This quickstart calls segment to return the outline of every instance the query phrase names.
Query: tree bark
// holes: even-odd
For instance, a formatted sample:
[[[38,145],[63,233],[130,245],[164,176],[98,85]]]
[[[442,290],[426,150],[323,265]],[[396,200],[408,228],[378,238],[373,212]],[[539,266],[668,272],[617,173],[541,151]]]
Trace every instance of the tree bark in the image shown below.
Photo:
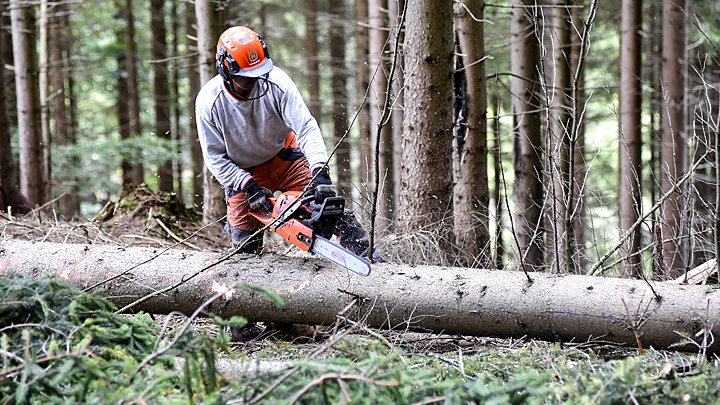
[[[388,0],[368,1],[369,31],[369,60],[371,87],[370,100],[370,118],[372,135],[371,145],[373,156],[377,156],[377,162],[371,161],[379,166],[378,180],[373,177],[373,181],[379,181],[377,216],[375,222],[375,228],[381,231],[387,229],[393,221],[395,214],[395,190],[393,166],[393,129],[387,114],[383,127],[378,131],[387,94],[389,67],[387,55],[393,51],[392,45],[388,43],[388,30],[390,26],[388,19]]]
[[[399,209],[403,213],[400,224],[402,231],[408,234],[416,233],[422,229],[430,229],[437,239],[441,253],[451,255],[454,238],[451,218],[453,193],[452,174],[453,87],[452,72],[454,56],[453,47],[453,6],[450,0],[429,0],[408,3],[405,38],[405,66],[414,66],[412,74],[405,75],[405,99],[414,101],[406,104],[403,135],[403,167]]]
[[[197,63],[189,63],[187,71],[190,93],[187,99],[187,112],[191,118],[189,128],[189,141],[193,165],[192,201],[185,201],[188,203],[192,202],[196,208],[201,208],[204,193],[203,188],[203,170],[204,164],[201,147],[198,136],[198,132],[196,124],[195,107],[195,100],[200,89],[200,78]],[[198,52],[197,38],[197,31],[194,25],[196,21],[195,8],[190,3],[186,3],[185,8],[186,16],[186,49],[189,56]]]
[[[127,19],[127,13],[124,7],[127,3],[123,0],[117,0],[117,6],[122,11],[118,13],[117,17],[119,29],[116,34],[119,49],[116,55],[118,65],[117,84],[117,105],[116,109],[117,113],[120,136],[123,141],[129,141],[134,136],[130,110],[130,95],[128,83],[128,68],[126,46],[127,48],[127,32],[128,28]],[[121,163],[122,177],[122,184],[123,188],[133,184],[133,166],[130,159],[124,157]]]
[[[85,289],[131,268],[130,273],[102,285],[102,294],[120,307],[182,280],[188,280],[176,289],[154,297],[133,307],[134,312],[167,313],[174,311],[190,314],[213,294],[214,286],[244,283],[263,286],[277,293],[284,300],[285,306],[279,309],[258,293],[237,289],[230,299],[220,299],[208,307],[208,312],[225,317],[240,315],[254,321],[304,323],[329,325],[335,322],[337,314],[352,303],[345,316],[376,328],[507,338],[529,338],[580,343],[588,341],[608,342],[636,347],[636,331],[643,348],[667,349],[681,341],[680,332],[697,339],[720,334],[720,290],[705,287],[653,282],[652,289],[663,298],[656,299],[648,284],[638,280],[570,275],[534,274],[530,285],[522,272],[424,266],[411,267],[376,265],[368,278],[353,275],[320,259],[286,257],[272,254],[231,259],[217,264],[217,254],[171,249],[151,261],[160,251],[150,248],[63,244],[8,240],[0,242],[0,275],[19,273],[36,277],[49,273]],[[686,344],[671,349],[695,352],[698,347]],[[720,342],[716,341],[706,349],[708,353],[720,352]],[[189,275],[208,267],[193,279]],[[633,331],[633,323],[640,326]]]
[[[305,37],[306,43],[307,69],[307,85],[310,96],[308,104],[308,108],[319,123],[321,122],[321,109],[319,81],[320,80],[319,69],[317,34],[317,12],[315,0],[306,0],[305,4],[306,32]]]
[[[370,102],[364,98],[369,88],[369,45],[368,12],[368,4],[367,0],[355,0],[355,7],[357,23],[355,36],[357,57],[356,70],[356,83],[357,99],[365,103],[360,106],[358,114],[357,125],[359,131],[360,183],[360,193],[361,197],[360,201],[365,201],[369,195],[369,184],[371,169],[370,165],[371,157],[371,135],[372,131],[370,125]]]
[[[156,62],[154,65],[154,88],[156,136],[169,141],[172,139],[171,134],[171,125],[169,107],[168,78],[167,62],[162,62],[166,56],[167,38],[164,17],[164,0],[151,0],[152,25],[153,37],[153,57]],[[159,187],[159,191],[172,192],[174,188],[172,160],[168,160],[158,167]]]
[[[641,185],[643,163],[641,158],[642,142],[642,106],[641,59],[642,1],[624,0],[622,4],[621,23],[619,109],[620,133],[619,152],[620,177],[619,182],[619,209],[620,235],[624,234],[638,219],[642,214]],[[641,229],[639,227],[624,244],[621,254],[625,259],[621,263],[621,274],[627,278],[638,278],[642,271],[642,258],[640,254],[642,239]]]
[[[18,128],[20,151],[20,185],[21,193],[31,200],[37,203],[42,203],[46,201],[42,152],[44,146],[50,146],[42,144],[40,129],[40,105],[39,86],[36,77],[38,73],[38,57],[36,49],[37,39],[35,24],[35,18],[34,5],[18,0],[11,0],[10,7],[13,34],[12,39],[15,58],[14,63],[17,96]]]
[[[688,0],[664,0],[663,5],[662,85],[664,91],[662,111],[662,142],[660,150],[661,176],[661,193],[666,193],[687,170],[687,102],[686,98],[687,82],[687,18]],[[663,257],[665,273],[658,276],[673,279],[681,275],[686,266],[687,242],[686,215],[684,197],[686,187],[684,186],[663,203],[662,212]]]
[[[333,104],[333,127],[335,145],[340,144],[337,148],[335,157],[338,189],[340,194],[350,199],[352,198],[352,180],[350,146],[350,138],[342,139],[348,129],[348,87],[345,45],[347,41],[345,26],[343,19],[344,7],[344,0],[331,0],[329,10],[332,16],[330,23],[330,64],[332,72],[331,80]]]
[[[218,74],[215,65],[215,57],[218,39],[222,32],[222,25],[220,21],[220,13],[216,11],[213,0],[195,0],[195,10],[197,18],[197,39],[200,81],[202,85]],[[224,193],[220,184],[205,166],[203,172],[203,223],[208,224],[225,215]]]
[[[132,0],[126,0],[125,10],[125,14],[127,22],[127,42],[128,48],[127,55],[128,77],[128,91],[131,110],[133,135],[136,137],[142,136],[142,127],[140,119],[140,106],[138,86],[137,55],[135,37],[135,30],[133,6]],[[133,182],[138,185],[144,183],[144,163],[142,157],[142,150],[139,149],[134,151],[135,157],[135,161],[133,175]]]
[[[474,19],[483,20],[484,0],[473,0],[462,6],[455,4],[455,24],[459,48],[458,57],[462,62],[462,70],[456,74],[463,75],[466,88],[462,102],[464,108],[456,112],[456,127],[454,164],[457,168],[453,197],[453,210],[455,238],[462,266],[488,268],[491,264],[490,258],[489,213],[489,192],[487,162],[488,149],[487,144],[487,96],[484,57],[484,24]]]
[[[539,112],[540,105],[538,94],[540,50],[533,23],[538,18],[534,0],[513,0],[512,33],[511,63],[513,75],[511,86],[513,123],[513,161],[515,180],[513,185],[515,202],[514,214],[511,218],[512,231],[517,235],[515,265],[517,269],[523,268],[527,271],[541,270],[544,265],[544,230],[542,222],[543,191],[542,144],[542,122]]]

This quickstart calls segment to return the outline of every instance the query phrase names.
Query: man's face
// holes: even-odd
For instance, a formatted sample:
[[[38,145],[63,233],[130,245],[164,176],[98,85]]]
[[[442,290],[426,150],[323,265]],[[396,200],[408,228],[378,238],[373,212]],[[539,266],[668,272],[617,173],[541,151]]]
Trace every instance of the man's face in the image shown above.
[[[256,78],[252,78],[240,76],[234,76],[232,81],[234,88],[236,92],[246,98],[250,93],[258,79]]]

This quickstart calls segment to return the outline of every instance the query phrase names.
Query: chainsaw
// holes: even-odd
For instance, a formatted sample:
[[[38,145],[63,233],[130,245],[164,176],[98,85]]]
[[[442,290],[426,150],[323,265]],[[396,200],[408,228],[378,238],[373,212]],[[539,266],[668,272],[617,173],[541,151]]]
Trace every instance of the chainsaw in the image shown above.
[[[336,222],[344,214],[345,198],[340,196],[326,198],[322,204],[314,204],[315,195],[303,196],[301,191],[287,191],[276,197],[268,198],[273,206],[272,211],[258,210],[250,210],[250,214],[279,235],[301,249],[326,258],[332,262],[364,277],[370,275],[370,265],[367,260],[337,245],[330,241],[334,231]]]

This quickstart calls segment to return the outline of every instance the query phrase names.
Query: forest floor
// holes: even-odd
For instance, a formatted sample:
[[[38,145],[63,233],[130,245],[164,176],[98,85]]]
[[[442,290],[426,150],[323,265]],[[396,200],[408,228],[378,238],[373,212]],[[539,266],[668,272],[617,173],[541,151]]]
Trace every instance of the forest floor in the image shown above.
[[[351,326],[347,324],[316,329],[313,338],[281,339],[273,335],[245,342],[226,342],[218,352],[220,358],[243,359],[279,367],[267,371],[276,374],[310,358],[323,359],[332,363],[321,367],[304,365],[305,379],[283,389],[267,385],[282,397],[324,398],[328,395],[325,380],[337,381],[334,398],[358,398],[359,394],[346,387],[347,381],[365,381],[375,389],[385,387],[376,375],[381,369],[400,381],[405,373],[412,375],[411,388],[402,396],[394,391],[391,403],[404,403],[420,390],[428,390],[423,403],[436,403],[453,396],[486,400],[519,399],[513,403],[619,403],[656,403],[659,398],[667,398],[659,403],[697,402],[699,398],[715,398],[720,392],[720,359],[647,349],[641,354],[637,348],[624,348],[597,342],[553,343],[528,339],[499,339],[484,337],[442,335],[379,330],[356,324],[351,335],[336,341],[333,332]],[[117,202],[108,204],[96,218],[74,221],[59,220],[53,212],[43,211],[24,217],[0,214],[0,238],[62,243],[124,245],[228,252],[228,236],[219,224],[203,227],[195,214],[173,199],[138,187]],[[213,339],[221,338],[224,333],[211,319],[199,318],[192,322],[196,331]],[[178,316],[153,315],[152,319],[159,329],[177,331],[185,320]],[[264,248],[282,254],[303,254],[270,236]],[[458,390],[453,394],[440,395],[440,382],[450,383],[447,389]],[[310,389],[323,386],[313,395]],[[684,379],[684,387],[676,382],[680,378]],[[384,403],[373,400],[366,403]]]

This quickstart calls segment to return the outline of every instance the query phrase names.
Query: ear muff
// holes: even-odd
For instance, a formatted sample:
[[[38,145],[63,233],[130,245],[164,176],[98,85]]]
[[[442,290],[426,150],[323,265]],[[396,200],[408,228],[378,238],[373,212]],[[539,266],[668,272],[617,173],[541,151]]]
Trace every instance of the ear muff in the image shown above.
[[[230,81],[232,78],[229,71],[228,67],[225,62],[228,57],[231,58],[233,57],[226,51],[224,47],[220,47],[219,56],[216,60],[216,67],[220,75],[224,81]]]
[[[258,35],[258,38],[262,45],[263,50],[265,59],[270,59],[269,51],[262,37],[263,36]]]

